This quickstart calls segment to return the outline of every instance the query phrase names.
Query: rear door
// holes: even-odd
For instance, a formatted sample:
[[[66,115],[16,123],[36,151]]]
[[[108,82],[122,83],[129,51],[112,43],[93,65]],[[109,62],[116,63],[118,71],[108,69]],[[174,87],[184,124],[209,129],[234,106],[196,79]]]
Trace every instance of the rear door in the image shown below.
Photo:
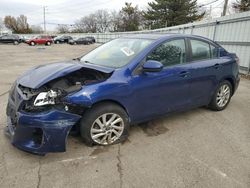
[[[218,49],[211,43],[207,41],[201,39],[193,38],[188,38],[190,57],[191,61],[190,66],[190,73],[192,76],[192,82],[190,86],[191,89],[190,92],[193,106],[196,106],[205,105],[209,103],[214,91],[216,86],[217,86],[217,75],[220,74],[221,68],[220,60],[218,57]]]

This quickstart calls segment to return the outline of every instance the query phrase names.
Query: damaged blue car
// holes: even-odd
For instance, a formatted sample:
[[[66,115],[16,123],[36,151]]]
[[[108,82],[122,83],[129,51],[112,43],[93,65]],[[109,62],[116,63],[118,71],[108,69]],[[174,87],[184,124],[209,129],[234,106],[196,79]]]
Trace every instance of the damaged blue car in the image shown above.
[[[7,129],[13,145],[22,150],[43,155],[49,152],[62,152],[66,150],[66,143],[69,132],[73,130],[78,131],[86,144],[91,145],[97,144],[102,145],[109,145],[123,141],[128,137],[129,127],[132,124],[148,121],[154,118],[174,112],[188,110],[196,107],[205,106],[217,111],[222,110],[227,106],[239,83],[238,59],[236,55],[228,52],[216,43],[208,39],[198,36],[175,34],[144,34],[119,38],[102,45],[82,57],[65,62],[42,65],[28,71],[18,78],[10,90],[7,108],[7,118],[8,122]]]

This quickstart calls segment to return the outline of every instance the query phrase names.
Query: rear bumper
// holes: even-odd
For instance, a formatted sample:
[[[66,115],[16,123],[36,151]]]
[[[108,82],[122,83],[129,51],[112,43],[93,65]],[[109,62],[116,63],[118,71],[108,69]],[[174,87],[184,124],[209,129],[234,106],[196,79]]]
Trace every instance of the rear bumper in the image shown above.
[[[22,150],[36,154],[43,155],[49,152],[64,152],[66,149],[66,142],[68,134],[74,124],[75,124],[80,120],[81,116],[63,111],[54,109],[46,112],[38,113],[32,113],[18,112],[14,115],[16,120],[14,124],[11,115],[7,115],[7,130],[9,133],[11,139],[11,143],[16,147]],[[12,109],[11,104],[9,103],[7,108]]]

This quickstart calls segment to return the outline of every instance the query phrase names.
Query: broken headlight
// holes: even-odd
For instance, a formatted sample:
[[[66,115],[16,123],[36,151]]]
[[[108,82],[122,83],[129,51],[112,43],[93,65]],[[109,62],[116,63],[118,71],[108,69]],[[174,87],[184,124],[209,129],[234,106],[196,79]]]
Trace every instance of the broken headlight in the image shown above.
[[[50,90],[47,92],[43,92],[39,93],[34,101],[34,106],[41,106],[55,104],[56,100],[57,97],[61,95],[61,92],[59,91]]]

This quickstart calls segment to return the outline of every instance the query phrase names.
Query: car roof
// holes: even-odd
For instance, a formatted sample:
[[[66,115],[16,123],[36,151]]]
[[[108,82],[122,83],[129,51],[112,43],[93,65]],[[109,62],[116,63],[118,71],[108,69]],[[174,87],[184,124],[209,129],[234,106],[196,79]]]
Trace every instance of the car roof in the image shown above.
[[[156,33],[152,34],[135,34],[127,35],[120,38],[126,38],[141,39],[158,40],[164,39],[168,39],[176,37],[190,37],[194,38],[201,39],[212,42],[213,41],[209,39],[201,36],[188,34],[171,33]]]

